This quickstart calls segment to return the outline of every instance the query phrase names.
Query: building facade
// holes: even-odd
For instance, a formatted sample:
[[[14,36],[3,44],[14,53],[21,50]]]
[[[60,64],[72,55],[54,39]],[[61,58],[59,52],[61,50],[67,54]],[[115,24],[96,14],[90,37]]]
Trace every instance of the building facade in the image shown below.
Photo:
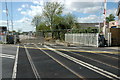
[[[119,28],[118,23],[118,21],[113,21],[109,22],[109,28]]]

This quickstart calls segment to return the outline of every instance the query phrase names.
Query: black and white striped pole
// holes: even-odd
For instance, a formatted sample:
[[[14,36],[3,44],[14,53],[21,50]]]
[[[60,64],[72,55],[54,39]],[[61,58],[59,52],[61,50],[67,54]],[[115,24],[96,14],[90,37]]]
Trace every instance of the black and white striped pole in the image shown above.
[[[107,4],[107,0],[104,0],[104,14],[103,12],[104,16],[104,21],[103,32],[104,37],[106,34],[106,12]]]

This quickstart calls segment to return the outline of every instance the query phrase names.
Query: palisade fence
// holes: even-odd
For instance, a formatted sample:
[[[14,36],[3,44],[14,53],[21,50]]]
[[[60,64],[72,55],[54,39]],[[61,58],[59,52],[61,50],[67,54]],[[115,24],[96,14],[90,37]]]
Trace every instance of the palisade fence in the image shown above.
[[[6,44],[6,43],[10,44],[14,44],[18,43],[18,39],[19,39],[17,35],[0,35],[0,43]]]
[[[43,32],[37,32],[36,35],[34,33],[30,33],[21,35],[19,35],[20,41],[21,43],[26,44],[30,43],[31,44],[35,43],[36,44],[40,44],[38,43],[44,44],[44,37]]]
[[[84,45],[89,46],[97,46],[98,48],[98,41],[99,43],[98,39],[99,35],[98,33],[82,33],[78,34],[65,34],[65,42],[70,43],[75,43]]]
[[[100,34],[98,33],[78,33],[80,34],[76,33],[72,34],[74,33],[68,33],[66,34],[65,35],[65,42],[70,43],[76,44],[80,44],[88,46],[94,46],[98,47],[102,45],[105,45],[105,42],[103,38],[100,39]],[[106,36],[107,34],[107,38],[105,39],[107,42],[107,46],[111,46],[112,41],[111,34],[112,33],[107,33]],[[101,42],[102,42],[102,43],[101,44]]]
[[[6,35],[0,35],[0,43],[7,43],[7,40]]]

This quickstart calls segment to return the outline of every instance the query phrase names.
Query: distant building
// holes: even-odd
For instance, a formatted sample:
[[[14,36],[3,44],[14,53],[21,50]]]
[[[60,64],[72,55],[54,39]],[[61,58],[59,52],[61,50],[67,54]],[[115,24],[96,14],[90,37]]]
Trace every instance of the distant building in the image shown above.
[[[80,28],[90,28],[88,27],[95,28],[99,28],[99,24],[101,28],[105,25],[102,23],[76,23],[79,29]],[[109,23],[107,23],[106,27],[108,28],[109,27]]]

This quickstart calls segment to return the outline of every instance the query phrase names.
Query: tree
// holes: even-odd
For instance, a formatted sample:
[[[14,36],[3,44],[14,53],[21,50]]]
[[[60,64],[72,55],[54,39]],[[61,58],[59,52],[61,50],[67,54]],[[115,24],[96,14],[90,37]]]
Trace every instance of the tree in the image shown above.
[[[47,27],[45,22],[41,22],[39,25],[39,26],[36,27],[37,32],[38,31],[40,31],[43,30],[41,31],[50,30],[49,26],[48,25]]]
[[[76,21],[77,22],[76,18],[71,14],[69,12],[66,16],[65,14],[65,22],[67,26],[67,28],[72,29],[75,25]]]
[[[74,15],[73,17],[73,15],[69,13],[70,14],[63,15],[65,16],[60,16],[55,19],[56,25],[58,27],[60,28],[58,29],[68,29],[72,29],[75,25],[76,22],[77,24],[77,21],[75,17]],[[56,28],[57,30],[58,28]]]
[[[107,17],[106,18],[106,22],[109,23],[111,21],[115,21],[115,16],[112,14],[111,14]]]
[[[38,15],[34,16],[34,18],[32,20],[31,24],[34,25],[37,29],[37,25],[38,27],[39,25],[42,20],[42,16],[39,16]]]
[[[40,30],[51,30],[52,34],[52,38],[56,39],[60,39],[60,35],[61,33],[64,37],[65,32],[66,31],[62,32],[63,29],[70,29],[74,27],[72,26],[74,26],[76,22],[76,18],[71,14],[70,13],[65,15],[62,14],[63,10],[63,6],[64,7],[61,3],[55,2],[46,2],[44,6],[43,5],[43,9],[42,16],[35,16],[32,21],[32,24],[37,27],[36,28],[37,30],[35,31]]]
[[[50,28],[52,31],[54,26],[55,28],[55,22],[56,24],[55,19],[55,18],[62,14],[63,10],[63,5],[59,4],[61,3],[55,2],[47,2],[44,7],[43,12],[43,14],[45,17],[47,24],[50,25]]]
[[[73,27],[74,27],[76,22],[76,18],[71,14],[69,14],[71,13],[67,14],[63,16],[57,16],[55,19],[56,24],[55,25],[55,29],[58,31],[55,33],[56,37],[54,38],[64,40],[64,35],[67,31],[67,29],[73,29]],[[64,31],[64,29],[65,29],[65,30]]]

